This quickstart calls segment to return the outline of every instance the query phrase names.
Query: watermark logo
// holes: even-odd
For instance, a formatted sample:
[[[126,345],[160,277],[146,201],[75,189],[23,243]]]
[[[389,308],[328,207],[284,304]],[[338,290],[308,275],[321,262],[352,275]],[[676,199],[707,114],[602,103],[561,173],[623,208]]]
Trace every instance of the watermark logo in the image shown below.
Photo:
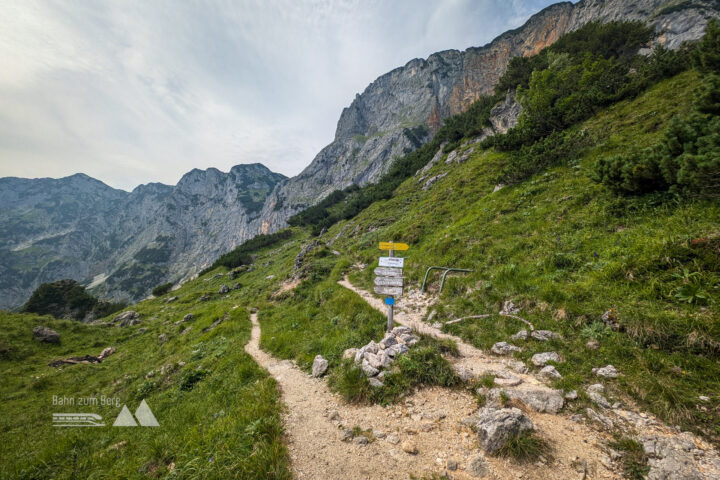
[[[93,413],[55,413],[53,416],[53,427],[100,427],[105,426],[101,416]]]
[[[156,418],[144,398],[133,416],[127,406],[123,404],[122,409],[112,425],[115,427],[134,427],[138,426],[151,427],[156,427],[160,426]],[[105,425],[101,416],[94,413],[53,413],[53,427],[101,427]],[[56,404],[72,405],[76,402],[54,402]]]
[[[150,409],[146,401],[143,399],[135,413],[135,418],[130,412],[126,405],[124,405],[120,413],[113,424],[115,427],[119,426],[134,427],[140,425],[140,426],[155,427],[159,426],[159,424],[153,413]]]

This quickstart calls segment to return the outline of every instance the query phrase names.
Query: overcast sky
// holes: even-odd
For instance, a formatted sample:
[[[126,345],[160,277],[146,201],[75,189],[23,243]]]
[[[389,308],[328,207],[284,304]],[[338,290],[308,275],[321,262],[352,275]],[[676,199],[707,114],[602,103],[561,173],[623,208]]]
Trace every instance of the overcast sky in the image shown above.
[[[235,164],[261,162],[272,170],[291,176],[300,172],[323,146],[331,142],[341,110],[376,77],[416,57],[426,57],[435,51],[482,46],[507,29],[518,27],[533,13],[554,2],[547,0],[317,0],[199,1],[3,0],[0,4],[0,176],[57,177],[83,172],[117,188],[130,190],[139,184],[157,181],[173,185],[189,169],[215,167],[227,172]]]

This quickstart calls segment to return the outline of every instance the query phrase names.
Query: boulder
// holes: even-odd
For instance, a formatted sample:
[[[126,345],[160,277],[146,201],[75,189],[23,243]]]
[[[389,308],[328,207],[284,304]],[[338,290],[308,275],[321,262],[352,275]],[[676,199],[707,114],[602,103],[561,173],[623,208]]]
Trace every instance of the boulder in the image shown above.
[[[491,350],[493,354],[500,355],[506,355],[511,354],[515,352],[521,352],[522,348],[512,345],[506,342],[497,342],[492,346]]]
[[[555,362],[559,363],[562,362],[561,358],[558,353],[554,352],[544,352],[542,353],[534,354],[531,359],[531,362],[536,366],[541,367],[545,366],[549,362]]]
[[[316,355],[312,367],[312,376],[317,378],[325,374],[328,368],[328,361],[320,355]]]
[[[48,343],[59,344],[60,342],[60,335],[55,331],[47,327],[42,326],[38,326],[33,329],[33,336],[37,339],[42,342]]]
[[[376,369],[378,369],[382,368],[383,364],[382,360],[380,358],[379,354],[377,354],[366,352],[364,355],[364,362],[366,362],[371,366]]]
[[[601,368],[593,368],[591,372],[598,376],[606,378],[616,378],[621,374],[617,370],[613,365],[608,365]]]
[[[557,370],[554,366],[548,365],[540,369],[539,376],[542,378],[549,380],[561,379],[563,377]]]
[[[499,450],[507,440],[515,437],[526,431],[531,431],[534,427],[532,421],[517,408],[501,409],[484,408],[478,416],[478,422],[476,426],[478,434],[478,439],[482,448],[488,453],[492,454]]]
[[[230,289],[227,285],[223,284],[220,288],[219,290],[219,294],[224,294],[229,293]]]
[[[699,469],[695,461],[693,453],[696,449],[692,441],[686,438],[670,436],[650,435],[640,437],[644,452],[649,458],[650,470],[647,476],[648,480],[668,480],[672,479],[697,480],[717,477],[707,470],[704,475]]]
[[[120,314],[113,318],[112,322],[117,324],[121,327],[130,326],[140,323],[140,315],[135,311],[127,311]]]
[[[560,339],[563,337],[559,334],[548,330],[534,330],[530,336],[534,339],[541,341],[548,341],[554,339]]]

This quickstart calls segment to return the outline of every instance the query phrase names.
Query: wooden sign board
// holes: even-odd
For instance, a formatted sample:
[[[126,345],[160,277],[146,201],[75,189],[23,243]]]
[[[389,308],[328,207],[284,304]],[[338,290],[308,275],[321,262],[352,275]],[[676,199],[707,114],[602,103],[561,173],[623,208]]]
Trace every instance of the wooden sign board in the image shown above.
[[[402,287],[380,286],[374,286],[374,292],[381,295],[402,296]]]
[[[404,258],[396,257],[379,257],[379,267],[393,267],[404,268]]]
[[[402,277],[403,273],[402,268],[388,267],[379,267],[374,269],[375,276],[392,277]]]
[[[403,279],[396,277],[389,277],[379,276],[374,279],[374,284],[377,286],[386,286],[403,287]]]
[[[408,245],[403,243],[385,242],[380,242],[378,247],[382,250],[396,250],[401,251],[408,250],[409,246]]]

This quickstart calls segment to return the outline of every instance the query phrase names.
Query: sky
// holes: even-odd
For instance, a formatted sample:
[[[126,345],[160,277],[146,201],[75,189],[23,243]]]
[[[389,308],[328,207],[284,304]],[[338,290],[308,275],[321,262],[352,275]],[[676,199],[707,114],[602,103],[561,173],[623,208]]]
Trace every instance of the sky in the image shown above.
[[[272,170],[290,176],[298,174],[333,137],[341,111],[378,76],[417,57],[425,58],[436,51],[482,46],[506,30],[522,25],[532,14],[555,1],[543,0],[238,0],[195,1],[191,0],[61,0],[57,1],[3,0],[0,4],[0,176],[61,177],[81,172],[99,179],[113,187],[128,190],[147,182],[174,184],[190,169],[214,167],[226,172],[235,164],[260,162]]]

